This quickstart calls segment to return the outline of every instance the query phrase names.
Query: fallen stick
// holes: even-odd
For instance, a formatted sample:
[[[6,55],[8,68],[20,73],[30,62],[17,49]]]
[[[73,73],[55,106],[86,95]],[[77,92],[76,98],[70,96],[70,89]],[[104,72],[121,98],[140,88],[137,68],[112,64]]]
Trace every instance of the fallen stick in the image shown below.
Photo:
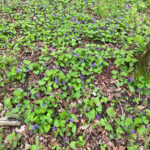
[[[0,118],[0,126],[20,126],[21,124],[21,122],[12,120],[9,120],[8,117],[3,117],[5,118]]]

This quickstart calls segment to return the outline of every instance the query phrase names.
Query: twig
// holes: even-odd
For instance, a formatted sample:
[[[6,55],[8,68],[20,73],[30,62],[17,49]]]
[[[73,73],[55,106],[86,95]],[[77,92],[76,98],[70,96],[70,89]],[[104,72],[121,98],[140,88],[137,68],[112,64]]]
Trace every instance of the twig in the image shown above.
[[[120,101],[119,100],[119,104],[121,108],[122,115],[124,115],[124,112]]]

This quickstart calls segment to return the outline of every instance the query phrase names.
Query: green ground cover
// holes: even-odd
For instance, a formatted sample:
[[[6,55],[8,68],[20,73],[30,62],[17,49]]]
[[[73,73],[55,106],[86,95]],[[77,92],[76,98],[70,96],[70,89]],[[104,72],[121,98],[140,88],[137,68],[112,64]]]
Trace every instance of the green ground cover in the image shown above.
[[[1,144],[0,149],[24,149],[27,141],[31,150],[42,149],[86,149],[89,147],[94,150],[99,149],[105,150],[111,147],[118,147],[131,150],[137,150],[142,147],[145,150],[150,149],[150,80],[145,80],[143,76],[136,76],[136,71],[137,57],[144,49],[146,45],[150,40],[150,0],[117,0],[35,0],[22,1],[20,0],[0,0],[0,88],[0,101],[3,105],[7,116],[16,118],[21,121],[26,125],[27,129],[26,133],[22,134],[13,132],[8,134],[4,128],[0,135]],[[44,137],[46,134],[48,138],[47,144],[41,142],[39,137]],[[29,137],[33,137],[35,142],[30,142]],[[8,137],[8,142],[4,142],[6,137]]]

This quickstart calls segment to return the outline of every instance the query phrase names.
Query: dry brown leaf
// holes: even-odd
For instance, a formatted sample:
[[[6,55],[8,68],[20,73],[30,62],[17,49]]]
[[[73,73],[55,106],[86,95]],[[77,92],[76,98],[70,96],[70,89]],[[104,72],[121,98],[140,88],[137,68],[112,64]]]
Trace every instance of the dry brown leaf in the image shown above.
[[[118,150],[125,150],[126,148],[122,146],[120,146]]]
[[[138,105],[138,109],[142,110],[146,108],[145,107],[141,105],[139,107]]]
[[[51,140],[52,143],[56,141],[56,138],[54,138],[52,139]]]
[[[16,128],[15,131],[19,133],[24,133],[26,129],[25,130],[25,125],[21,126],[20,128]]]
[[[114,90],[117,92],[121,91],[121,88],[119,87]]]
[[[26,141],[25,146],[25,150],[29,150],[30,148],[30,146]]]
[[[76,103],[72,103],[70,104],[73,109],[76,105]]]
[[[144,150],[144,147],[142,146],[139,147],[140,150]]]
[[[30,143],[34,144],[34,138],[32,137],[30,137],[29,140]]]
[[[79,129],[83,130],[87,130],[88,127],[89,129],[90,123],[89,125],[83,126],[82,125]]]

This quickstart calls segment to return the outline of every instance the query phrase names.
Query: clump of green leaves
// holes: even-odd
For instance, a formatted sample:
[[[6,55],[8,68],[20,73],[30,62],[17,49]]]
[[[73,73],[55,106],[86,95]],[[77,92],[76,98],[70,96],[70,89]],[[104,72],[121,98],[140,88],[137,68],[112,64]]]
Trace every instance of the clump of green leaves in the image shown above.
[[[9,144],[12,148],[16,148],[19,143],[19,141],[22,136],[21,134],[17,134],[14,132],[12,132],[12,133],[8,135],[8,138]]]

